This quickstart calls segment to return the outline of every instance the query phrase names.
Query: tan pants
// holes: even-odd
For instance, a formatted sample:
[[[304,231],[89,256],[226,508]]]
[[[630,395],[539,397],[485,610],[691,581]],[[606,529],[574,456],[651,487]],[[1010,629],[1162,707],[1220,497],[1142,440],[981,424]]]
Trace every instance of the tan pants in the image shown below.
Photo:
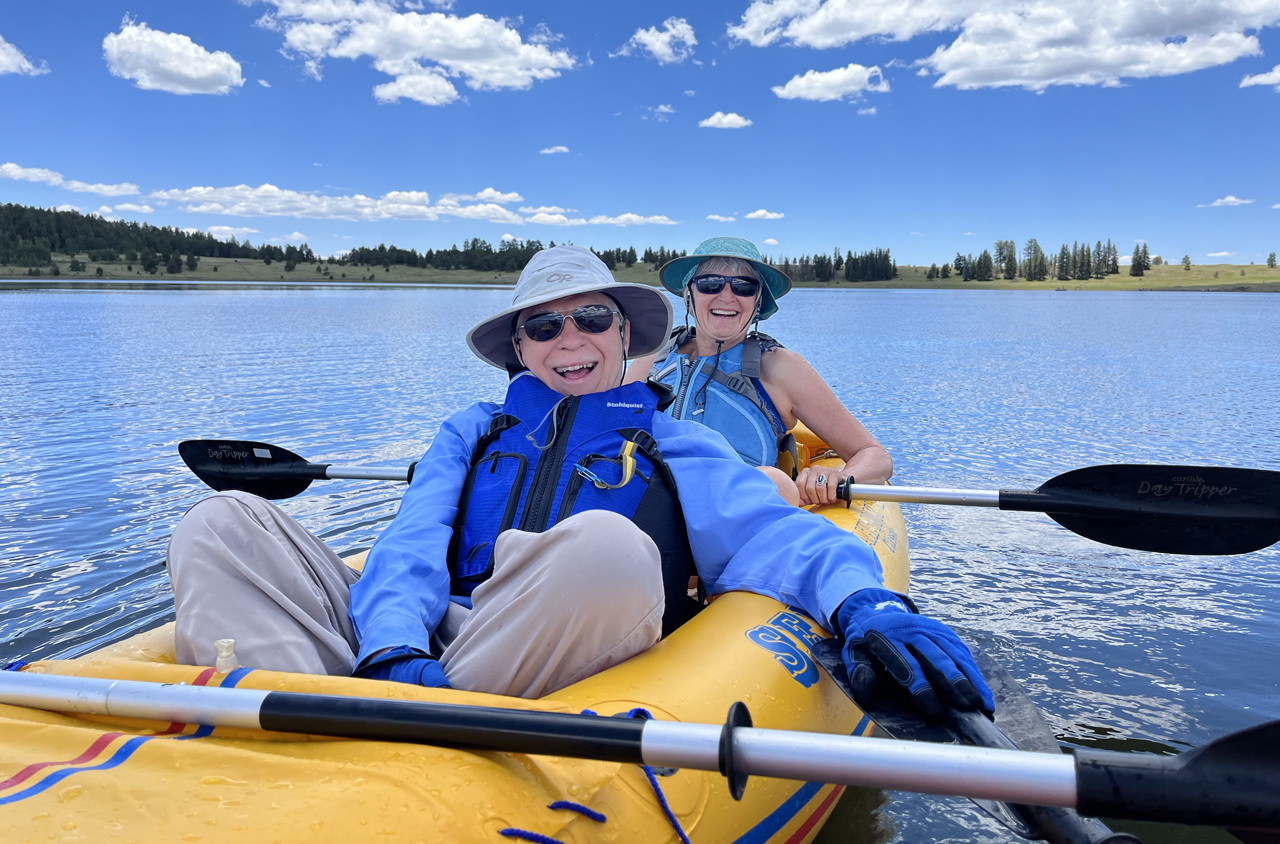
[[[511,529],[498,536],[493,577],[474,590],[472,611],[451,603],[447,620],[437,630],[447,646],[440,661],[453,687],[523,697],[541,697],[643,652],[659,640],[664,604],[659,552],[653,542],[628,519],[604,510],[575,515],[540,535]],[[179,663],[213,666],[216,638],[235,638],[237,659],[246,667],[314,674],[351,674],[359,647],[348,613],[349,588],[359,577],[329,548],[273,503],[244,492],[221,492],[191,507],[175,530],[167,552],[176,609],[175,647]]]

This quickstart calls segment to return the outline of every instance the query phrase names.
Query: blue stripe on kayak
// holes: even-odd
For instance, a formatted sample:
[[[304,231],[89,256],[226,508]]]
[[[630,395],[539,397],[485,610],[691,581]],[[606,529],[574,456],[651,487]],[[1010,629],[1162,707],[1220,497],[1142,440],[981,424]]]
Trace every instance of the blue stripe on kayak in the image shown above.
[[[89,767],[65,768],[54,773],[37,783],[23,790],[0,798],[0,805],[5,805],[23,800],[41,793],[70,776],[82,772],[108,770],[119,766],[129,759],[138,748],[148,741],[161,738],[179,740],[199,739],[209,736],[214,728],[210,726],[200,726],[195,732],[183,736],[167,735],[137,736],[127,741],[105,761]],[[218,687],[233,688],[249,673],[254,669],[241,667],[229,672]]]
[[[791,821],[817,794],[826,783],[811,782],[804,785],[789,797],[776,809],[754,827],[735,840],[734,844],[764,844]],[[870,722],[867,716],[863,715],[852,734],[861,735]]]
[[[240,667],[228,673],[227,675],[219,685],[219,687],[232,688],[236,687],[239,682],[249,673],[255,669],[250,668]]]

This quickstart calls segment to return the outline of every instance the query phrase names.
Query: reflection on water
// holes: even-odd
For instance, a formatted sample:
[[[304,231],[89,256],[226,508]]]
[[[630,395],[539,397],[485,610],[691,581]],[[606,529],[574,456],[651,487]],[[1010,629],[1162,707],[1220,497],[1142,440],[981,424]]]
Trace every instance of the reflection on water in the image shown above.
[[[0,291],[0,660],[80,653],[169,618],[172,604],[162,565],[172,523],[206,491],[177,459],[176,442],[195,437],[247,438],[277,443],[318,462],[403,466],[420,455],[443,419],[469,402],[501,396],[502,375],[473,358],[462,341],[466,328],[510,300],[505,290],[324,288],[172,291]],[[897,483],[979,489],[1032,488],[1067,469],[1110,462],[1192,463],[1280,469],[1280,375],[1272,350],[1280,329],[1280,297],[1257,294],[1050,293],[943,291],[798,291],[764,328],[807,357],[895,457]],[[908,504],[914,591],[925,611],[984,634],[982,645],[1020,678],[1059,736],[1070,742],[1147,750],[1188,747],[1280,714],[1280,553],[1275,548],[1239,557],[1187,558],[1108,548],[1073,535],[1042,515]],[[391,483],[320,482],[284,507],[339,550],[366,548],[395,511],[400,489]],[[1009,841],[1010,835],[967,802],[893,793],[888,806],[900,841]]]

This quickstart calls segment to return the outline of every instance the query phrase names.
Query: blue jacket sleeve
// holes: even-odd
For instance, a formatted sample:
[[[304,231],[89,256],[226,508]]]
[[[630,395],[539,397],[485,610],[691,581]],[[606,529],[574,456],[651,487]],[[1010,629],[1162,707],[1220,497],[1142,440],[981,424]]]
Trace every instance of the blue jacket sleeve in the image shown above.
[[[445,612],[450,589],[447,553],[463,487],[475,446],[488,428],[491,416],[500,408],[492,403],[478,403],[447,420],[416,467],[413,480],[404,496],[395,517],[370,550],[360,579],[350,588],[350,617],[361,645],[356,666],[362,666],[372,654],[387,647],[406,646],[427,653],[430,649],[430,637]]]
[[[776,487],[762,472],[745,464],[720,433],[705,426],[655,412],[653,430],[661,452],[675,477],[694,559],[710,595],[739,590],[755,592],[798,607],[826,627],[845,599],[860,589],[883,587],[883,574],[877,555],[865,542],[822,517],[789,505],[778,495]]]

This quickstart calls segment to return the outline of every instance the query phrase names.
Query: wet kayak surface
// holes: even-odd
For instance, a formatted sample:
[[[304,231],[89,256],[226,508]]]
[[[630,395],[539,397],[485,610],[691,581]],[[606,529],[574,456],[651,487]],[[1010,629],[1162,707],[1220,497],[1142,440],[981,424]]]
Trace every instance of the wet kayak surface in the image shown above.
[[[79,654],[173,617],[163,562],[167,535],[184,510],[208,491],[180,464],[175,445],[186,438],[243,438],[274,442],[318,462],[402,466],[419,457],[443,419],[472,401],[500,398],[505,378],[470,355],[462,339],[468,327],[510,300],[506,290],[324,288],[175,291],[3,291],[0,301],[0,661]],[[1280,331],[1280,297],[1267,294],[796,290],[762,328],[806,357],[893,455],[897,484],[978,489],[1031,488],[1069,469],[1104,463],[1147,462],[1280,468],[1280,375],[1273,344]],[[966,628],[1023,683],[1062,740],[1107,748],[1172,752],[1280,715],[1280,549],[1233,557],[1179,557],[1105,547],[1076,536],[1042,515],[904,504],[912,551],[912,590],[924,611]],[[376,482],[334,481],[316,484],[284,507],[341,552],[367,547],[394,514],[402,487]],[[1014,840],[966,802],[894,793],[883,811],[884,836],[907,840]],[[852,805],[835,816],[824,837],[858,814]]]

